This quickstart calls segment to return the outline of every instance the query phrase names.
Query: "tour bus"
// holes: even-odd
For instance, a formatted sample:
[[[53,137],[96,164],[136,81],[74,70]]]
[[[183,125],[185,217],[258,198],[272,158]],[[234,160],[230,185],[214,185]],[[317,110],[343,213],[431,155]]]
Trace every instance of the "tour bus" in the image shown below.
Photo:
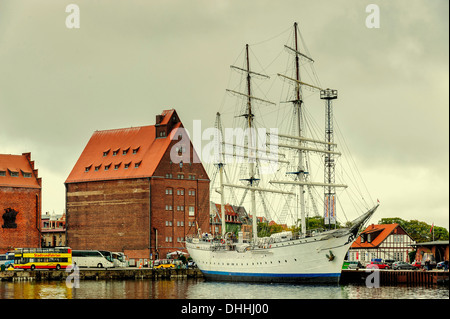
[[[111,254],[110,252],[94,250],[72,250],[72,257],[73,263],[79,267],[89,267],[106,268],[110,268],[114,267],[114,265]]]
[[[14,268],[14,252],[8,252],[4,254],[0,254],[0,266],[4,265],[5,270],[6,269],[10,268]]]
[[[28,269],[32,270],[37,269],[54,269],[58,270],[68,268],[72,263],[72,252],[71,248],[67,247],[57,247],[53,248],[16,248],[14,254],[14,269]]]
[[[114,265],[116,267],[127,267],[126,257],[124,253],[122,252],[112,252],[112,256]]]

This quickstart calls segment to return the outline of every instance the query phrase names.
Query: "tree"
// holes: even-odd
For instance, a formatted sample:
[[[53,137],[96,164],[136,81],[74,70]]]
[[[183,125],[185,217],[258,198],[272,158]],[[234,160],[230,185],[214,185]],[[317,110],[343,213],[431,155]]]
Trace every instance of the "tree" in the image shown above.
[[[396,223],[400,225],[411,237],[414,241],[418,242],[422,242],[433,241],[433,233],[430,231],[432,226],[424,222],[417,220],[413,220],[407,221],[397,217],[392,218],[383,218],[377,223],[382,224],[389,224]],[[447,229],[443,227],[435,226],[434,227],[434,240],[449,240],[449,233]]]

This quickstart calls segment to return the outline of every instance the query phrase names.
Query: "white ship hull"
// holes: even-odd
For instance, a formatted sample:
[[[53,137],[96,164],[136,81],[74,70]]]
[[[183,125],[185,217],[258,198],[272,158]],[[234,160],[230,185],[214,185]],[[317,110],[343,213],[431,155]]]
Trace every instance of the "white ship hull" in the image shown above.
[[[200,241],[187,242],[186,246],[191,256],[196,263],[206,279],[212,280],[229,281],[264,282],[287,282],[310,283],[338,283],[344,259],[349,247],[353,242],[355,235],[347,229],[326,232],[313,237],[291,240],[267,245],[267,248],[261,247],[246,250],[237,245],[236,249],[229,250],[229,246]]]
[[[305,283],[339,283],[343,262],[350,246],[357,237],[359,228],[369,219],[378,207],[378,205],[352,222],[352,227],[328,231],[309,237],[276,242],[271,244],[264,244],[259,247],[251,247],[247,244],[240,244],[232,245],[205,241],[194,238],[189,239],[186,243],[187,250],[207,280],[256,282]]]

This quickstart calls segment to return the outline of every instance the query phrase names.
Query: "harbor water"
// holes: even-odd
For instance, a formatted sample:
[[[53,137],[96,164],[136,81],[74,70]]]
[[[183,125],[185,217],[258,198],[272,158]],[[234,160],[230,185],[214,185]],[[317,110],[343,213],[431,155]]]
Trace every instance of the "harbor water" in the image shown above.
[[[207,282],[202,279],[160,280],[142,279],[144,280],[86,280],[80,282],[79,288],[69,288],[64,281],[0,281],[0,299],[197,299],[324,299],[449,299],[449,287],[445,285],[421,286],[382,286],[378,288],[369,288],[364,285],[313,285],[261,284],[235,283]]]

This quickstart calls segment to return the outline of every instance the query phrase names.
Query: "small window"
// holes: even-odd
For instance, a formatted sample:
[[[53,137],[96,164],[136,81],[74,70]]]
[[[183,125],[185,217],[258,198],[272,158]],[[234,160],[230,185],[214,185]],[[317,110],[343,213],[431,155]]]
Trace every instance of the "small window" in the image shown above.
[[[125,163],[124,166],[125,169],[128,169],[131,163],[130,161],[129,163]]]
[[[31,178],[32,176],[32,174],[28,172],[23,172],[23,176],[26,178]]]
[[[135,166],[133,167],[138,168],[140,166],[141,162],[142,161],[135,163]]]
[[[6,176],[6,171],[0,171],[0,176]]]
[[[114,150],[112,155],[115,156],[117,156],[119,152],[120,148],[115,150]]]
[[[97,165],[99,166],[95,166],[95,171],[99,171],[99,170],[101,167],[101,165]]]
[[[11,171],[10,169],[10,175],[13,177],[19,177],[19,172],[17,171]]]
[[[195,207],[191,206],[189,208],[189,216],[195,216]]]
[[[117,170],[120,168],[121,163],[116,164],[114,165],[114,169]]]
[[[140,147],[135,148],[133,150],[133,154],[137,154],[137,152],[138,152]]]
[[[105,157],[109,154],[110,150],[110,149],[107,150],[103,152],[103,157]]]
[[[128,147],[126,150],[125,148],[122,152],[122,155],[126,155],[128,153],[129,149]]]

